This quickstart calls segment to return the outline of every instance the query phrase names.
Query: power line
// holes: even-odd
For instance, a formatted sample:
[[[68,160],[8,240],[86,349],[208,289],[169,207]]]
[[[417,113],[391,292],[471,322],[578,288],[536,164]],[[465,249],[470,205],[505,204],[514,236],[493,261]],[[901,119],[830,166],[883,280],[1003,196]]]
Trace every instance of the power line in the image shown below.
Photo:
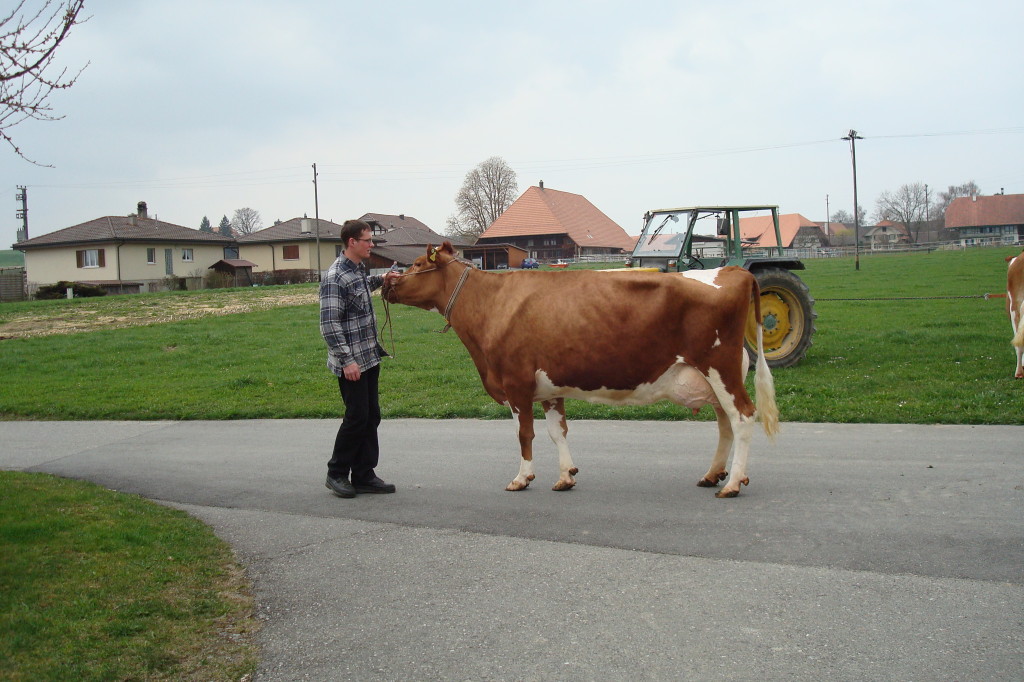
[[[65,189],[91,189],[107,187],[122,187],[142,189],[230,188],[303,183],[308,181],[306,166],[284,167],[143,180],[133,179],[63,183],[42,183],[32,185],[38,188]],[[669,163],[723,156],[756,153],[830,144],[834,144],[835,138],[775,144],[678,151],[667,153],[555,159],[521,160],[509,163],[524,173],[583,170]],[[368,163],[363,162],[318,165],[322,181],[339,183],[372,181],[391,182],[410,180],[451,180],[463,177],[467,168],[475,167],[477,162]],[[1024,133],[1024,126],[1001,128],[863,136],[866,140],[1016,134]]]

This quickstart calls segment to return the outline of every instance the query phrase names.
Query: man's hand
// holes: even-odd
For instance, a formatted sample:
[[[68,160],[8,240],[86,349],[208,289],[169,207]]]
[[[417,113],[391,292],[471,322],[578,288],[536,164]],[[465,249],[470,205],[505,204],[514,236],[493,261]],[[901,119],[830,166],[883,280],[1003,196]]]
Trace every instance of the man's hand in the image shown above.
[[[361,375],[361,372],[358,363],[353,362],[343,368],[343,373],[345,378],[350,381],[358,381]]]

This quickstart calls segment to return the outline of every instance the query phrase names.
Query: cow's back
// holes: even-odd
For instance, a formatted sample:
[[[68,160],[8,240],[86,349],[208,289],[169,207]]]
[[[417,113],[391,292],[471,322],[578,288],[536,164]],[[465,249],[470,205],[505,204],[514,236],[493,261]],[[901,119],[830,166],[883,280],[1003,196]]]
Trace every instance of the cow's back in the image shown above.
[[[471,353],[484,353],[486,362],[499,371],[542,370],[552,375],[552,380],[590,387],[632,386],[639,378],[656,376],[680,360],[704,370],[718,358],[734,355],[739,363],[747,311],[755,283],[752,275],[739,267],[719,268],[712,283],[706,272],[701,279],[687,275],[622,271],[517,272],[489,275],[488,285],[477,291],[483,299],[471,305],[478,315],[461,326],[471,338],[466,340]]]

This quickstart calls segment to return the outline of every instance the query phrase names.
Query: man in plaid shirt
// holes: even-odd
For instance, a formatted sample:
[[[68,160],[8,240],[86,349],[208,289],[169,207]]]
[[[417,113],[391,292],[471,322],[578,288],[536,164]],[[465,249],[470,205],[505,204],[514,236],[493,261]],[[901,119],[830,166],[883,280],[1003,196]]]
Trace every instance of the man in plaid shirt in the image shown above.
[[[367,276],[364,262],[370,258],[372,243],[370,225],[358,220],[349,220],[344,223],[341,233],[344,249],[330,268],[320,285],[320,330],[328,348],[327,367],[337,376],[345,412],[328,466],[326,485],[336,495],[350,499],[358,493],[393,493],[397,488],[377,477],[374,470],[378,463],[379,451],[377,429],[381,420],[378,392],[378,382],[381,358],[387,354],[378,344],[376,320],[370,292],[383,284],[384,276]]]

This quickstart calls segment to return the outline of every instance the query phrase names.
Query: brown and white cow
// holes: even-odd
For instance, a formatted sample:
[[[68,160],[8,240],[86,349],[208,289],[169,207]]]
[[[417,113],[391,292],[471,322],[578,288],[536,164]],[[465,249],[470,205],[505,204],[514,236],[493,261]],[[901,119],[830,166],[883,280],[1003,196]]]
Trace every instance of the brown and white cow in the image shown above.
[[[728,478],[718,497],[734,497],[748,481],[746,466],[756,413],[770,437],[779,430],[773,380],[763,354],[759,332],[755,379],[757,409],[743,385],[749,362],[744,346],[744,330],[751,302],[760,321],[760,292],[754,276],[742,268],[733,267],[683,274],[619,271],[485,272],[455,258],[450,241],[437,248],[429,247],[403,275],[388,278],[382,291],[386,300],[441,312],[470,353],[488,394],[497,402],[509,406],[517,422],[521,456],[519,471],[506,490],[523,490],[533,481],[534,402],[543,404],[548,433],[559,452],[560,476],[553,490],[572,489],[577,471],[566,443],[565,397],[605,404],[640,405],[666,399],[694,410],[711,403],[718,418],[719,444],[709,469],[697,485],[711,488]],[[725,468],[731,451],[731,477]]]
[[[1015,348],[1016,354],[1016,362],[1015,377],[1019,379],[1024,378],[1024,252],[1014,257],[1010,256],[1006,259],[1009,263],[1007,279],[1007,310],[1014,333],[1012,344]]]

